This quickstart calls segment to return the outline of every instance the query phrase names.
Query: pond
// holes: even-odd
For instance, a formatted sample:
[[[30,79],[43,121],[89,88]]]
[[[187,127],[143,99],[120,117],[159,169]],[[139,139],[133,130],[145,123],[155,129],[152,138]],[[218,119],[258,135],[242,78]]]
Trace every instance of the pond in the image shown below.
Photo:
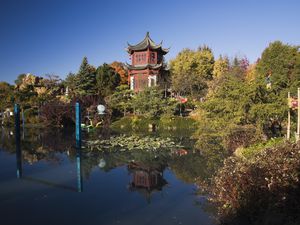
[[[214,211],[207,202],[206,196],[197,194],[197,188],[194,183],[196,177],[206,177],[211,172],[204,158],[193,150],[193,140],[188,136],[169,134],[151,133],[151,137],[170,138],[182,146],[178,149],[171,149],[163,151],[148,151],[134,150],[121,152],[117,151],[92,151],[88,148],[76,149],[74,131],[70,130],[28,129],[22,131],[20,143],[16,143],[13,129],[2,129],[0,131],[0,206],[1,224],[41,224],[45,225],[62,224],[103,224],[107,225],[120,224],[153,224],[160,225],[183,224],[190,225],[195,224],[208,225],[215,224]],[[84,135],[84,139],[103,139],[121,134],[106,132],[107,136],[96,133]],[[137,134],[144,138],[146,134]]]

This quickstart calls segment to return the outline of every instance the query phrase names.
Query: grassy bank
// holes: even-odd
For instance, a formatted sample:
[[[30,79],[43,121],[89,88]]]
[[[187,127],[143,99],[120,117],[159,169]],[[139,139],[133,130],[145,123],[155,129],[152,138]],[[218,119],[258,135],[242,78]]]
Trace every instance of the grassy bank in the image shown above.
[[[128,116],[120,119],[112,123],[111,127],[113,130],[125,132],[149,132],[155,131],[162,134],[172,132],[172,133],[184,136],[190,136],[195,131],[196,127],[196,121],[190,118],[186,117],[162,117],[159,119],[152,119],[142,116]]]

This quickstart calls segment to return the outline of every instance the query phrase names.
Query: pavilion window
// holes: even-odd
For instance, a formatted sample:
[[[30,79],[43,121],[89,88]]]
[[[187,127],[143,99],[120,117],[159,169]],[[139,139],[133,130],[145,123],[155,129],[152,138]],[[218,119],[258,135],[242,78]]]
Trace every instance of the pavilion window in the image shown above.
[[[146,53],[136,53],[135,56],[135,63],[138,64],[145,64],[146,62]]]
[[[145,63],[146,61],[146,53],[143,53],[142,56],[142,62]]]
[[[152,63],[156,63],[155,60],[156,56],[155,58],[155,53],[153,52],[151,52],[150,59],[151,64]]]

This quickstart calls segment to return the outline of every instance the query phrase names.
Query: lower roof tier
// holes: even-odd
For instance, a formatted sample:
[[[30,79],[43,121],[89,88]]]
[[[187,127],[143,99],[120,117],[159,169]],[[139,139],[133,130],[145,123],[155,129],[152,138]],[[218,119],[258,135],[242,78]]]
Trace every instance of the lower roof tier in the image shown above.
[[[158,69],[162,67],[163,65],[162,63],[158,64],[150,64],[136,65],[134,66],[127,63],[126,62],[126,67],[130,70],[137,70],[152,69]]]

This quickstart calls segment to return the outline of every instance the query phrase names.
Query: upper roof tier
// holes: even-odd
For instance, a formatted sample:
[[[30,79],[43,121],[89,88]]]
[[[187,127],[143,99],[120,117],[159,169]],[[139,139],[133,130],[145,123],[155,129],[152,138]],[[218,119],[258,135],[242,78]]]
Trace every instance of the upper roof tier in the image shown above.
[[[155,44],[155,43],[150,37],[149,32],[147,32],[145,38],[139,43],[135,45],[131,45],[128,43],[127,42],[128,46],[127,49],[126,49],[129,54],[132,54],[133,51],[140,51],[145,50],[149,48],[153,50],[157,50],[161,51],[163,55],[167,54],[169,51],[169,49],[163,48],[162,47],[162,42],[161,40],[160,44]]]

